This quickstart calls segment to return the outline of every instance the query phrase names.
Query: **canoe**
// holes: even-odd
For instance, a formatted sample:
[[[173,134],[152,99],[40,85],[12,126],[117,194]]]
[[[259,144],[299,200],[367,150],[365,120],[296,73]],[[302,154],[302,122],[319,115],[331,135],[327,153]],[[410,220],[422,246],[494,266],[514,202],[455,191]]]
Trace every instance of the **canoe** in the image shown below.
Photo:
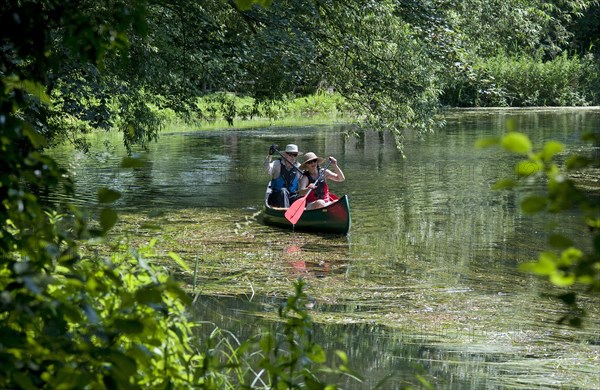
[[[330,197],[335,201],[324,208],[312,210],[305,210],[296,225],[292,225],[285,217],[286,208],[272,207],[268,204],[268,199],[271,192],[270,186],[266,192],[263,214],[263,222],[268,225],[282,227],[300,231],[340,234],[348,234],[351,224],[349,201],[347,195],[340,197],[330,193]]]

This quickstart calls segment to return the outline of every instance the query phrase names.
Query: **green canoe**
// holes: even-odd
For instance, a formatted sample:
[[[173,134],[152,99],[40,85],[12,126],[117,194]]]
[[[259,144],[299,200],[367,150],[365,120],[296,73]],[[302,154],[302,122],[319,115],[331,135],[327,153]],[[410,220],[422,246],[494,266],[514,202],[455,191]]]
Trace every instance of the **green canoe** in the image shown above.
[[[346,194],[339,198],[330,192],[330,197],[336,200],[325,208],[304,211],[296,225],[292,225],[284,216],[286,208],[271,207],[267,201],[272,189],[268,188],[266,193],[263,217],[264,224],[302,231],[339,234],[348,234],[351,224],[349,201]]]

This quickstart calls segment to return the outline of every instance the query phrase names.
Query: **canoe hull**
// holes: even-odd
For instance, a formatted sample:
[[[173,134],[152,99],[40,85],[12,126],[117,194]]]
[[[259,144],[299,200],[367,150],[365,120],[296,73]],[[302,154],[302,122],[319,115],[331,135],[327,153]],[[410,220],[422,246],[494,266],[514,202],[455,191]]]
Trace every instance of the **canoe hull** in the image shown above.
[[[267,203],[268,193],[266,195],[263,216],[264,224],[302,231],[326,233],[339,234],[348,234],[351,224],[349,201],[347,195],[341,197],[328,206],[324,208],[313,210],[305,210],[296,225],[292,225],[284,216],[286,209],[274,208],[270,207]]]

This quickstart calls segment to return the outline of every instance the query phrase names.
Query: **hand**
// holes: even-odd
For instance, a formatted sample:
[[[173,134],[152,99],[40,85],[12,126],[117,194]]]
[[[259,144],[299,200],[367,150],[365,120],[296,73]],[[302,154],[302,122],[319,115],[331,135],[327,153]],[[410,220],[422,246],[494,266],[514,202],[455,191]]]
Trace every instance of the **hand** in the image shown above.
[[[269,153],[267,154],[272,155],[277,151],[277,147],[278,147],[276,144],[272,144],[269,149]]]
[[[330,156],[329,155],[329,159],[334,166],[337,166],[337,161],[334,157]]]

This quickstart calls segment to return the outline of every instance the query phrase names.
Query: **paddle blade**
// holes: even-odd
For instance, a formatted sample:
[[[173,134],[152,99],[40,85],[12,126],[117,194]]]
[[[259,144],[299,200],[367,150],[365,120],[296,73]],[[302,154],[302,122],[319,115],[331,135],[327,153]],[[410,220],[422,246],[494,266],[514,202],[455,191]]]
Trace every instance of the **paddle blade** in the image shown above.
[[[306,205],[306,195],[294,202],[284,214],[285,218],[292,224],[295,225],[301,217],[305,209]]]

